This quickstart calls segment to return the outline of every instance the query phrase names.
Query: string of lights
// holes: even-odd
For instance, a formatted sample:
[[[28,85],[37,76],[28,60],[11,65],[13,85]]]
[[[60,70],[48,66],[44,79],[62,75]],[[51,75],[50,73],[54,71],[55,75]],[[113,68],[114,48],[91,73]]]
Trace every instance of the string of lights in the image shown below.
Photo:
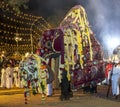
[[[1,9],[7,11],[5,12],[9,11],[10,14],[15,15],[15,16],[20,18],[20,19],[32,21],[32,22],[36,19],[40,19],[44,21],[45,24],[49,27],[50,27],[52,26],[48,23],[47,22],[45,19],[40,16],[36,16],[29,14],[27,14],[23,12],[17,13],[15,12],[15,8],[12,8],[7,4],[3,2],[0,2],[0,7]]]
[[[36,16],[29,14],[27,14],[23,12],[17,13],[14,8],[11,7],[6,3],[2,1],[0,1],[0,52],[2,51],[6,51],[10,53],[14,53],[17,49],[16,40],[15,42],[15,37],[18,36],[23,39],[19,40],[21,41],[18,41],[19,46],[18,48],[19,52],[23,54],[31,51],[30,38],[31,31],[32,29],[33,41],[33,47],[35,51],[37,40],[45,29],[51,28],[51,26],[44,18],[40,16]],[[34,22],[34,26],[31,24],[36,20],[38,21],[35,24]],[[31,26],[33,26],[32,28],[31,30]]]

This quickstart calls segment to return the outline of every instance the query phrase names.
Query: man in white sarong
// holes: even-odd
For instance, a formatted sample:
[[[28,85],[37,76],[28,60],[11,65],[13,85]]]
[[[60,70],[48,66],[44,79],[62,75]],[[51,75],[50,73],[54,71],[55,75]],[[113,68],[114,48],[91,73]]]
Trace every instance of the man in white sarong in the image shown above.
[[[6,88],[10,89],[11,87],[12,89],[13,83],[13,68],[11,64],[7,64],[6,73]]]
[[[18,71],[17,72],[17,78],[15,75],[16,81],[15,79],[16,83],[15,81],[17,87],[19,88],[23,88],[22,81],[20,75],[20,73],[19,64],[16,64],[16,66],[14,70]]]
[[[14,81],[14,86],[17,87],[18,87],[18,73],[19,69],[17,63],[16,66],[15,65],[13,75],[14,80],[13,83]]]
[[[115,96],[116,100],[119,94],[119,86],[120,72],[120,63],[117,64],[114,64],[113,69],[114,70],[110,72],[112,72],[112,78],[111,76],[112,84],[112,94]]]
[[[6,66],[2,66],[4,67],[1,69],[1,88],[6,88]]]

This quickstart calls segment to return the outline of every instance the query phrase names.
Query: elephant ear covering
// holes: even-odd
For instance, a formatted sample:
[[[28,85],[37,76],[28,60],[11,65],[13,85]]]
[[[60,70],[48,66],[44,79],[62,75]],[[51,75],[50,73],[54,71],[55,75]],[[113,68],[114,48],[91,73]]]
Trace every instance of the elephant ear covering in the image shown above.
[[[62,29],[64,36],[64,45],[65,69],[66,69],[68,73],[67,72],[68,79],[70,78],[70,74],[69,71],[72,71],[73,78],[74,83],[76,86],[77,88],[77,85],[81,85],[87,82],[93,81],[94,80],[98,82],[102,81],[104,79],[103,64],[103,60],[102,62],[103,56],[101,46],[94,36],[94,35],[89,25],[89,23],[85,9],[80,5],[76,5],[68,12],[63,20],[60,24],[60,28]],[[80,65],[79,66],[77,69],[76,65]],[[70,67],[71,65],[72,67]],[[72,68],[72,70],[70,69]]]

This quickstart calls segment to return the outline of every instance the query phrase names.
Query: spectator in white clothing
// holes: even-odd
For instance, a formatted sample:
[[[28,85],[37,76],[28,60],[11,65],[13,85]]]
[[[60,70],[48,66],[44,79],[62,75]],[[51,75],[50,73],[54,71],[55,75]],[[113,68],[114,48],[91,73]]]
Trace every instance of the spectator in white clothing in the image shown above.
[[[119,86],[120,72],[120,63],[117,64],[116,62],[113,66],[113,71],[111,71],[112,75],[111,73],[112,86],[112,93],[115,97],[117,100],[119,93]]]
[[[11,64],[7,64],[6,73],[6,88],[8,88],[9,89],[13,87],[13,68]]]
[[[3,67],[1,70],[1,88],[6,88],[6,66],[4,64]]]

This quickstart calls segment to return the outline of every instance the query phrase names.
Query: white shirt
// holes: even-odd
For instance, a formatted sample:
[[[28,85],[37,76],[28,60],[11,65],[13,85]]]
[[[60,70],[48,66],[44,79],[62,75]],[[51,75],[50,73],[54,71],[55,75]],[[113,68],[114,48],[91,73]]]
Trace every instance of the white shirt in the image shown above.
[[[120,74],[120,66],[115,66],[117,67],[113,67],[113,74]]]

